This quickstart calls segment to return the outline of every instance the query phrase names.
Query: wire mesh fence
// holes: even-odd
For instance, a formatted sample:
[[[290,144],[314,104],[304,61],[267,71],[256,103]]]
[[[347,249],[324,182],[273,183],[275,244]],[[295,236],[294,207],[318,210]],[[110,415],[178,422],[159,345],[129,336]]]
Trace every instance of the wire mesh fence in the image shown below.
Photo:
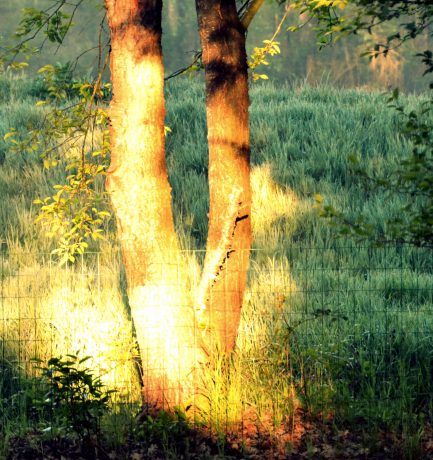
[[[235,351],[228,357],[212,349],[192,373],[181,374],[189,354],[180,348],[191,346],[176,329],[175,310],[165,308],[167,296],[179,291],[179,286],[163,285],[154,300],[153,317],[145,324],[163,327],[156,339],[161,342],[149,348],[147,362],[157,366],[149,370],[143,367],[143,352],[137,344],[138,328],[131,315],[121,257],[118,251],[82,254],[74,264],[59,266],[51,254],[10,253],[5,249],[0,255],[0,423],[3,432],[13,425],[18,429],[44,425],[41,414],[35,412],[40,372],[32,359],[45,363],[51,358],[70,354],[90,357],[85,364],[109,388],[117,391],[111,395],[117,414],[130,411],[135,416],[142,406],[142,394],[146,394],[146,376],[177,374],[180,378],[176,385],[187,385],[183,380],[188,380],[194,390],[183,408],[193,406],[194,420],[212,432],[234,433],[247,444],[250,431],[262,428],[282,439],[281,426],[293,431],[298,409],[325,417],[405,424],[417,416],[430,421],[433,414],[433,260],[431,250],[409,247],[290,247],[280,252],[252,251]],[[187,271],[185,300],[199,284],[203,251],[188,251],[182,254],[182,267]],[[194,312],[180,327],[193,329],[194,338],[203,335],[203,327]],[[165,346],[164,360],[152,355]],[[174,391],[165,380],[161,391]],[[125,424],[120,415],[116,423]]]

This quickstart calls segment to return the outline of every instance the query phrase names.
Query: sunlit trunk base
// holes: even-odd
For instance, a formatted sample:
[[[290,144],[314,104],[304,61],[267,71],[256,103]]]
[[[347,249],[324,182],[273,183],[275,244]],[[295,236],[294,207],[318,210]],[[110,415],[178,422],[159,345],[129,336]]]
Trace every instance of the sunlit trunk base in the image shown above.
[[[216,338],[218,344],[224,351],[230,351],[235,344],[240,317],[251,243],[251,198],[249,153],[250,155],[248,109],[249,105],[247,64],[245,48],[245,33],[237,13],[235,0],[196,0],[197,11],[205,71],[209,157],[209,182],[210,198],[209,229],[203,275],[196,299],[196,304],[208,312],[211,332]]]
[[[177,288],[174,284],[168,287],[161,283],[155,284],[148,283],[144,286],[137,286],[129,291],[130,301],[135,322],[141,330],[137,335],[140,347],[143,370],[144,397],[146,402],[159,408],[169,408],[194,404],[199,382],[200,365],[205,360],[202,352],[194,336],[195,323],[193,311],[187,298],[182,298],[181,287]]]
[[[163,69],[161,50],[161,0],[143,0],[139,2],[127,0],[106,0],[108,18],[111,35],[111,67],[113,95],[110,111],[112,156],[106,184],[116,217],[119,241],[121,245],[128,287],[128,297],[142,363],[145,401],[160,408],[172,407],[187,401],[194,396],[194,371],[205,358],[195,337],[196,329],[192,304],[185,296],[185,274],[183,270],[173,223],[171,200],[171,189],[168,182],[164,153],[164,118]]]

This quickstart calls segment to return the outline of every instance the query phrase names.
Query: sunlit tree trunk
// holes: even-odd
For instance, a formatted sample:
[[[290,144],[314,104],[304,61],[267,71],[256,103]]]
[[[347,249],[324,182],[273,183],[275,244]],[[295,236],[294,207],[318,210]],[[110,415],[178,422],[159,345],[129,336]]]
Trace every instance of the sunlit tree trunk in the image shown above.
[[[111,164],[107,174],[106,188],[110,194],[115,215],[128,286],[127,291],[143,367],[144,396],[146,401],[159,407],[171,407],[188,399],[194,392],[194,370],[203,357],[195,336],[195,324],[194,309],[186,296],[182,266],[173,222],[170,185],[168,181],[164,152],[164,120],[163,69],[161,45],[161,18],[162,0],[105,0],[111,37],[111,71],[113,94],[110,110]]]
[[[235,0],[196,0],[199,29],[203,53],[202,57],[205,70],[209,160],[209,184],[210,196],[209,229],[203,274],[195,303],[209,314],[210,331],[222,349],[230,351],[235,343],[240,317],[251,243],[251,199],[249,158],[250,154],[248,109],[249,105],[247,63],[245,47],[245,31],[237,13]]]

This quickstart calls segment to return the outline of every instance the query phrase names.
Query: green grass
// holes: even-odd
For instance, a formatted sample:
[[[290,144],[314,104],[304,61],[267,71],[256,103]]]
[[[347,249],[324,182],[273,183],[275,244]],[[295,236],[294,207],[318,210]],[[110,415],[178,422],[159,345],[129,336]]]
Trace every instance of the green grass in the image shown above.
[[[209,374],[200,414],[204,421],[218,431],[237,422],[243,411],[252,409],[277,424],[291,417],[299,404],[312,414],[331,415],[339,422],[364,423],[373,432],[382,425],[406,434],[408,440],[416,441],[419,427],[433,416],[433,348],[433,271],[431,251],[410,248],[382,248],[356,247],[351,240],[336,240],[334,233],[313,209],[314,195],[318,193],[335,206],[353,215],[362,211],[380,224],[401,206],[401,197],[388,198],[380,192],[365,192],[360,179],[350,173],[347,157],[356,153],[367,170],[375,174],[387,173],[411,148],[398,132],[399,120],[395,112],[387,108],[385,96],[356,90],[339,90],[326,86],[277,87],[262,83],[251,89],[251,122],[254,248],[237,349],[229,361],[218,358]],[[45,358],[78,349],[94,357],[93,365],[100,371],[106,384],[123,387],[120,396],[126,401],[137,401],[138,383],[133,363],[134,350],[130,319],[125,305],[123,276],[112,220],[105,229],[107,240],[92,244],[92,253],[85,256],[74,266],[58,267],[49,253],[54,247],[40,226],[34,225],[35,211],[31,200],[51,193],[50,187],[64,177],[62,170],[45,172],[37,155],[11,155],[1,142],[4,161],[0,168],[0,238],[2,242],[0,334],[3,362],[31,375],[30,358],[36,355]],[[167,138],[167,160],[174,201],[175,220],[184,248],[199,251],[191,254],[191,268],[196,270],[205,245],[207,228],[207,164],[204,96],[200,85],[185,78],[167,85],[167,124],[173,131]],[[41,121],[44,113],[33,105],[45,92],[40,83],[29,80],[0,78],[0,137],[12,127],[21,129]],[[11,432],[15,429],[6,405],[22,391],[19,382],[11,389],[9,373],[0,381],[1,419]],[[421,98],[406,96],[407,105],[416,106]],[[94,323],[104,324],[99,333]]]

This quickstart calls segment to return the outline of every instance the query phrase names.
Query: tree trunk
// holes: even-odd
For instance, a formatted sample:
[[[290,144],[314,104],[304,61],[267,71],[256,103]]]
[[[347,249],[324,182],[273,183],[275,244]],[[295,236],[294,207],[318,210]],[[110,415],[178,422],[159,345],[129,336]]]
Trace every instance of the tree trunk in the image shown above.
[[[111,34],[111,71],[113,94],[110,110],[111,164],[107,174],[106,186],[112,200],[123,257],[128,287],[127,292],[141,357],[143,369],[144,396],[146,401],[160,408],[171,407],[185,401],[193,395],[195,382],[194,369],[204,356],[195,336],[196,331],[194,311],[185,291],[185,278],[173,222],[170,187],[166,170],[164,146],[164,120],[163,67],[161,45],[161,18],[162,0],[106,0],[107,17]]]
[[[209,229],[204,267],[201,283],[196,298],[196,305],[208,312],[211,336],[215,336],[220,347],[229,352],[234,346],[237,334],[246,279],[251,243],[251,211],[249,121],[248,114],[249,104],[247,62],[245,47],[245,32],[237,13],[235,0],[196,0],[199,29],[203,53],[202,57],[205,70],[209,157],[209,184],[210,196]]]

